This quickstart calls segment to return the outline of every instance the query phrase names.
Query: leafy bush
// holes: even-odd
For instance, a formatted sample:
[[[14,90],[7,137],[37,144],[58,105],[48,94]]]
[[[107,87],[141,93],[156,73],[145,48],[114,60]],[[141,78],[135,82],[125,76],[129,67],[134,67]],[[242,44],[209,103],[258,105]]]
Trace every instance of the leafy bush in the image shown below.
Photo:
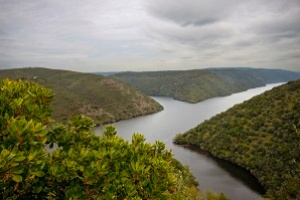
[[[49,122],[51,110],[49,104],[52,100],[53,96],[50,90],[41,87],[31,82],[11,81],[7,79],[1,82],[0,87],[0,135],[0,188],[2,199],[15,198],[22,198],[34,196],[35,193],[40,193],[45,181],[44,177],[47,170],[46,162],[49,163],[49,156],[43,148],[47,140],[47,131],[43,125]]]
[[[96,136],[93,132],[94,122],[89,117],[81,116],[76,116],[66,124],[54,124],[49,117],[51,113],[50,103],[53,98],[52,92],[32,82],[12,81],[5,79],[0,84],[0,177],[0,199],[7,199],[189,199],[200,199],[194,180],[189,170],[173,159],[171,151],[166,149],[164,143],[158,141],[153,144],[147,143],[141,134],[134,134],[131,142],[126,141],[116,135],[116,129],[112,126],[107,126],[103,136]],[[46,144],[50,148],[57,147],[51,152],[46,150]]]

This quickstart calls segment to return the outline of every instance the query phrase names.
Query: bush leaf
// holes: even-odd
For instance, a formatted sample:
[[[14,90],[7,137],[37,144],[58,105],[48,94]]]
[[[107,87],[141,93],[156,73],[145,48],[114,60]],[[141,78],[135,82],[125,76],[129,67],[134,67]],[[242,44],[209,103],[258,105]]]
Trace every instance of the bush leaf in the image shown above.
[[[22,176],[14,174],[12,178],[15,182],[21,182],[22,180]]]

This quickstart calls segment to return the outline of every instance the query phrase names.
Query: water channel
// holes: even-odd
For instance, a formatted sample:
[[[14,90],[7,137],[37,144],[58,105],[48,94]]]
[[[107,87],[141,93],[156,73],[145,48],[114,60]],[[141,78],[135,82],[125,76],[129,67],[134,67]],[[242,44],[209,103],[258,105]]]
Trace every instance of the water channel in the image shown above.
[[[196,104],[192,104],[179,101],[166,97],[152,97],[164,107],[164,110],[158,113],[139,117],[114,123],[119,135],[126,139],[131,140],[132,133],[142,133],[148,142],[153,142],[157,140],[163,141],[167,148],[172,148],[175,158],[185,165],[188,165],[191,170],[198,181],[200,190],[212,190],[216,192],[224,192],[231,200],[253,200],[261,198],[262,189],[255,179],[246,171],[230,163],[213,158],[196,150],[189,149],[172,144],[172,140],[177,133],[182,133],[194,127],[205,120],[210,118],[215,115],[224,111],[236,104],[240,103],[283,83],[277,83],[275,84],[270,84],[266,86],[252,89],[242,92],[233,94],[229,96],[209,99]],[[97,127],[95,131],[100,133],[103,129],[103,127]]]

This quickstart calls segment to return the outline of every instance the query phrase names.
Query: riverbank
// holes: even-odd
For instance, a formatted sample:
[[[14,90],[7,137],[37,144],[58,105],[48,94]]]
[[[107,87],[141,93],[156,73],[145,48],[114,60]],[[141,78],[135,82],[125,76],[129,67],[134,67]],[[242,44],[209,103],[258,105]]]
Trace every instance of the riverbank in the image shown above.
[[[300,96],[300,80],[284,84],[233,107],[226,111],[213,117],[181,135],[177,135],[175,139],[176,143],[196,145],[209,152],[214,156],[232,162],[249,170],[259,181],[266,190],[266,197],[279,200],[295,199],[300,198],[300,164],[296,161],[300,160],[299,152],[300,148],[299,144],[300,138],[298,131],[300,128],[300,106],[299,102]]]
[[[215,161],[220,167],[228,172],[232,176],[237,178],[254,191],[258,192],[260,195],[264,195],[266,193],[266,189],[261,185],[259,181],[255,176],[256,175],[252,174],[250,170],[244,167],[232,162],[229,160],[223,159],[219,157],[215,156],[210,152],[201,148],[200,147],[196,145],[186,144],[176,144],[176,142],[174,142],[175,145],[198,153],[202,155],[204,155]],[[242,177],[240,176],[243,175]]]
[[[157,110],[153,111],[140,114],[127,116],[123,118],[115,119],[110,119],[100,123],[95,123],[95,127],[103,126],[116,123],[123,121],[132,119],[140,117],[142,117],[158,113],[164,110],[164,109],[161,105],[161,108]]]

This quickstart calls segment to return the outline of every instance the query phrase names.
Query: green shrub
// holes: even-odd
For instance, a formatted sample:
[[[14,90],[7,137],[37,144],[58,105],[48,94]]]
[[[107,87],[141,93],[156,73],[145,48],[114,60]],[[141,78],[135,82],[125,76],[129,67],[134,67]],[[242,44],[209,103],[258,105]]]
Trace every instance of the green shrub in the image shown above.
[[[133,134],[131,143],[116,135],[116,129],[112,126],[107,126],[103,136],[96,136],[93,132],[94,123],[92,119],[81,115],[75,117],[66,124],[54,124],[49,117],[51,113],[50,105],[53,95],[51,91],[31,82],[13,81],[7,79],[0,82],[0,115],[0,199],[7,199],[199,199],[200,197],[196,188],[196,184],[188,169],[183,167],[177,161],[175,164],[171,151],[166,149],[164,143],[158,141],[153,144],[145,142],[145,138],[140,134]],[[46,143],[50,148],[57,147],[51,152],[46,150]]]

